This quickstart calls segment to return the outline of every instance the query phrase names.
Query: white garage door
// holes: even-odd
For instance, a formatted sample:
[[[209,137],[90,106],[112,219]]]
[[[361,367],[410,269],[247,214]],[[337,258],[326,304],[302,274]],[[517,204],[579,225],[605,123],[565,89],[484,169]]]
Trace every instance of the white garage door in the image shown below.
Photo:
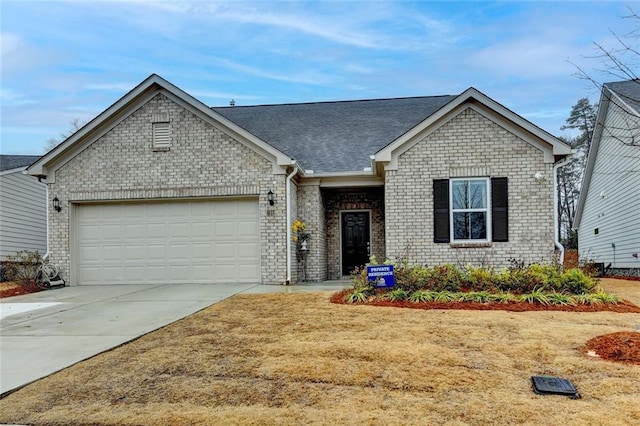
[[[222,201],[195,201],[81,205],[77,207],[75,242],[75,259],[77,283],[81,285],[104,284],[204,283],[260,282],[260,256],[258,214],[258,204],[256,200],[226,200]]]

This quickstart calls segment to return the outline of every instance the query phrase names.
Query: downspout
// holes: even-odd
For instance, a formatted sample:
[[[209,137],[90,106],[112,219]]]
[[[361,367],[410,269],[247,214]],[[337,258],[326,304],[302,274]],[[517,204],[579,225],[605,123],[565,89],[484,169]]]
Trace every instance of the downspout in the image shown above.
[[[294,165],[293,171],[287,176],[286,181],[286,233],[287,241],[286,245],[287,259],[287,274],[286,281],[285,285],[291,285],[291,266],[292,262],[291,255],[291,245],[292,239],[291,232],[291,190],[290,186],[292,178],[297,174],[298,168],[295,160],[292,160],[292,165]]]
[[[553,168],[554,190],[554,206],[553,210],[554,214],[554,242],[555,246],[560,252],[560,260],[559,258],[560,265],[563,265],[565,251],[564,247],[559,240],[559,226],[558,205],[559,201],[558,194],[558,178],[557,174],[559,168],[564,166],[569,162],[570,157],[565,157],[564,159],[554,164]]]
[[[49,256],[49,238],[50,234],[49,229],[50,229],[49,220],[50,209],[49,196],[49,186],[45,182],[45,189],[46,211],[46,253],[42,257],[43,261],[47,260]],[[42,179],[47,177],[44,175],[37,175],[38,182],[42,184]],[[23,174],[28,175],[26,169],[22,171]]]
[[[50,211],[49,192],[49,188],[48,184],[45,184],[46,208],[46,252],[42,257],[43,261],[47,260],[49,256],[49,252],[50,248],[49,249],[50,230],[49,217]]]

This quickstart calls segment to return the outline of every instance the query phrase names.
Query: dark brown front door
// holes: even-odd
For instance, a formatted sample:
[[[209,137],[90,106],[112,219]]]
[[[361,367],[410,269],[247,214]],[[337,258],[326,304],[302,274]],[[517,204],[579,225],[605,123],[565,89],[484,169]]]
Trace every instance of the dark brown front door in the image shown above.
[[[369,261],[370,241],[369,212],[343,212],[341,228],[342,230],[342,275],[349,275],[355,267],[362,266]]]

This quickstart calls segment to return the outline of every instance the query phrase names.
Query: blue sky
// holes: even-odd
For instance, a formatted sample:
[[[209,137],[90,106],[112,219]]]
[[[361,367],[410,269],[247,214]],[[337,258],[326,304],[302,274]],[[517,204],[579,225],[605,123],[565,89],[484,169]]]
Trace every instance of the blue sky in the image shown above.
[[[595,56],[593,41],[608,47],[616,43],[610,29],[622,36],[634,29],[634,22],[621,17],[628,15],[631,2],[478,2],[262,1],[258,2],[206,1],[23,1],[1,0],[1,153],[6,154],[43,154],[48,139],[68,130],[73,119],[91,119],[151,74],[155,72],[210,106],[228,105],[230,98],[243,105],[453,94],[459,94],[471,85],[556,136],[567,134],[560,130],[574,103],[583,96],[597,102],[598,94],[591,84],[576,77],[572,61],[603,82],[613,79],[598,72],[603,66]]]

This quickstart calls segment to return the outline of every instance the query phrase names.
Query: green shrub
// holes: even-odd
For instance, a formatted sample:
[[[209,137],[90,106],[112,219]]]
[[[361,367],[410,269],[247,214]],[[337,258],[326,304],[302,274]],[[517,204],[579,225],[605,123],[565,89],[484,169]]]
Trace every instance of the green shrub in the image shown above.
[[[586,274],[581,270],[577,268],[565,270],[559,278],[559,288],[556,290],[567,292],[571,294],[583,294],[592,292],[595,288],[597,284],[596,280]]]
[[[487,291],[473,291],[469,292],[460,293],[460,300],[466,302],[487,303],[492,301],[492,294]]]
[[[457,293],[451,292],[446,290],[442,290],[440,291],[434,292],[433,299],[434,302],[442,302],[440,303],[455,301],[458,297]]]
[[[427,287],[428,288],[438,292],[446,291],[453,292],[459,291],[464,283],[466,283],[465,277],[462,271],[454,264],[446,264],[439,266],[435,266],[432,268],[428,278]]]
[[[385,293],[384,292],[384,297],[386,300],[395,301],[403,301],[408,299],[409,297],[409,292],[401,288],[396,288],[392,290]]]
[[[417,264],[410,266],[405,262],[394,268],[396,287],[400,288],[408,292],[413,292],[420,289],[427,288],[430,280],[431,272],[429,267]]]
[[[496,288],[495,284],[496,280],[496,275],[491,269],[480,267],[468,267],[466,271],[466,275],[467,285],[471,290],[484,291],[494,291]]]
[[[617,304],[621,302],[621,300],[618,296],[611,294],[606,293],[602,288],[599,288],[596,292],[591,294],[594,300],[598,300],[602,303],[609,304]]]
[[[540,289],[535,289],[530,292],[521,294],[518,299],[519,301],[529,303],[536,303],[544,305],[548,305],[550,302],[547,293]]]
[[[433,291],[429,290],[416,290],[409,296],[409,300],[413,303],[430,302],[434,301],[437,293]]]
[[[545,264],[530,264],[525,270],[528,276],[530,284],[540,288],[550,291],[555,290],[562,290],[559,287],[560,281],[561,271],[558,266]]]
[[[352,304],[359,303],[363,303],[367,301],[372,294],[364,289],[355,289],[345,295],[345,302]]]
[[[568,305],[572,306],[577,304],[577,303],[573,296],[562,293],[558,293],[555,292],[547,294],[549,304],[554,305]]]
[[[504,304],[517,301],[518,297],[510,293],[493,293],[491,296],[491,300],[498,303],[504,303]]]

